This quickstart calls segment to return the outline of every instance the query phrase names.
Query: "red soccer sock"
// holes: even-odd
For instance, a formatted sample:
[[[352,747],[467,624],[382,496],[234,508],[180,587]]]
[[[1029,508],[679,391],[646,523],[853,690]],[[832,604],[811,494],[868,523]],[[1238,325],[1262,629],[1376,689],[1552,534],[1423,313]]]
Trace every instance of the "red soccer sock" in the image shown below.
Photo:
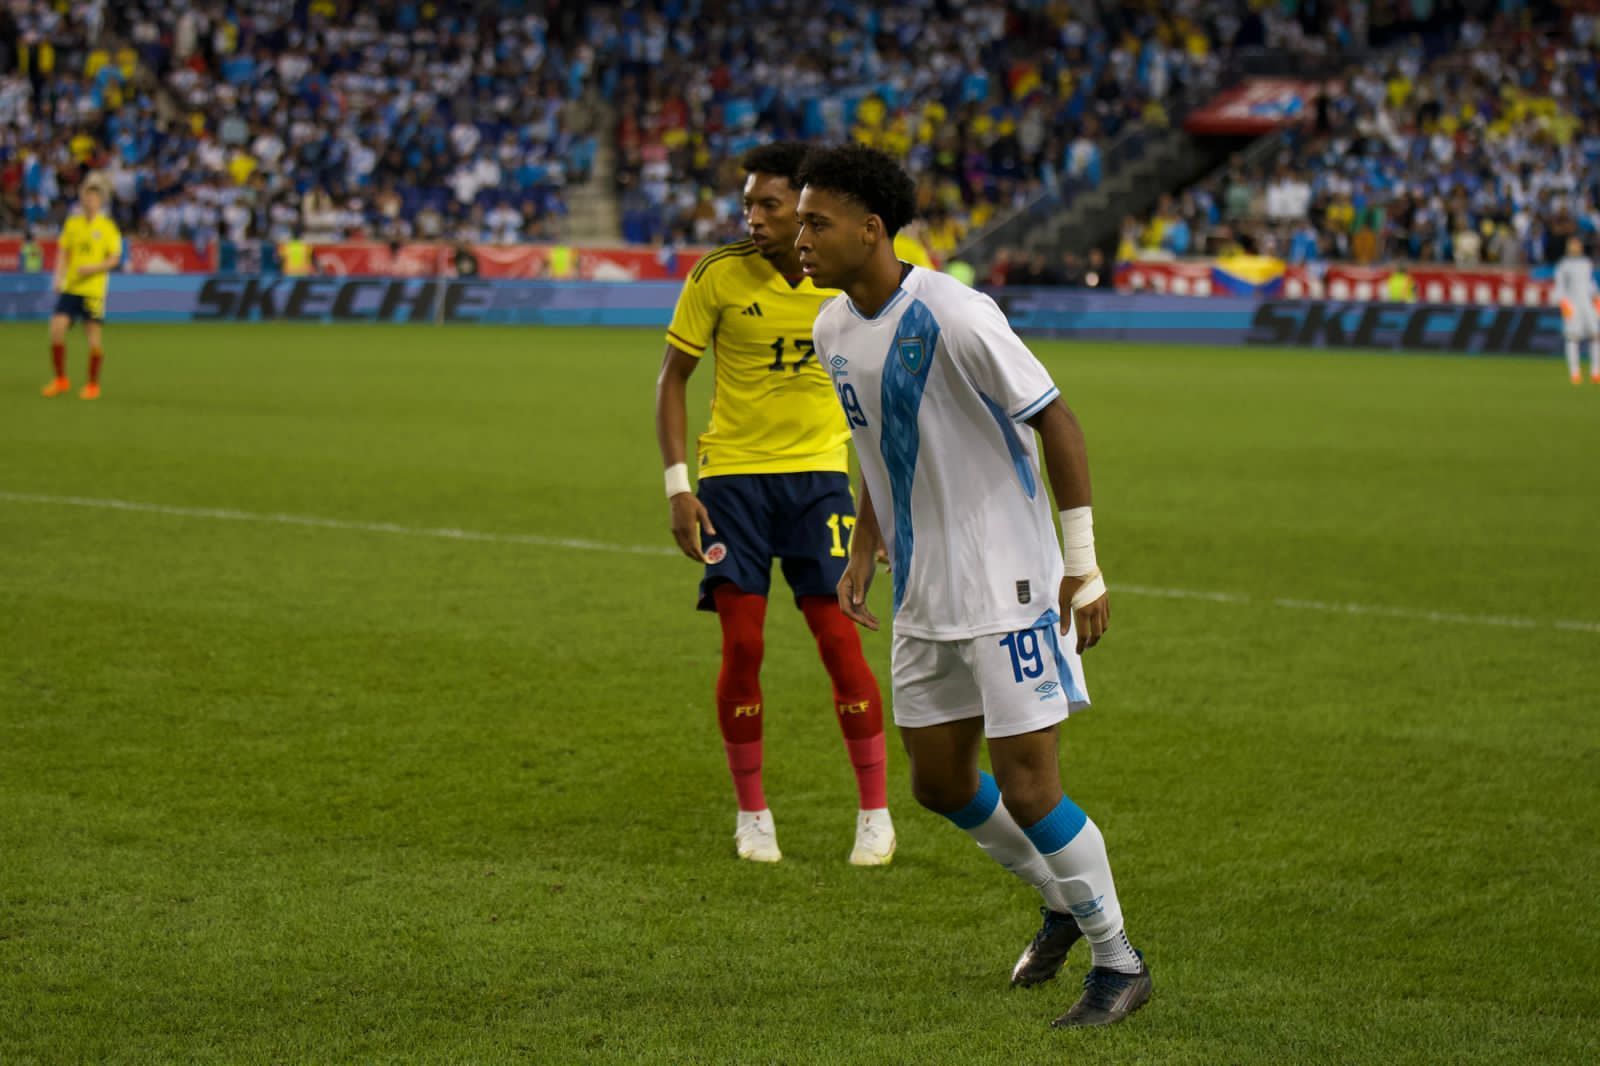
[[[844,616],[833,597],[809,596],[801,599],[800,604],[832,682],[836,709],[849,756],[856,775],[861,810],[886,808],[886,765],[882,697],[877,681],[865,659],[855,624]]]
[[[94,347],[90,350],[89,365],[89,383],[94,384],[98,383],[104,355],[103,350]]]
[[[759,811],[767,808],[762,779],[763,748],[762,743],[763,706],[759,675],[764,652],[763,630],[767,598],[744,592],[725,582],[714,589],[713,597],[722,629],[722,664],[716,687],[718,720],[740,811]]]
[[[54,376],[58,379],[66,378],[66,343],[51,343],[51,355],[54,372]]]

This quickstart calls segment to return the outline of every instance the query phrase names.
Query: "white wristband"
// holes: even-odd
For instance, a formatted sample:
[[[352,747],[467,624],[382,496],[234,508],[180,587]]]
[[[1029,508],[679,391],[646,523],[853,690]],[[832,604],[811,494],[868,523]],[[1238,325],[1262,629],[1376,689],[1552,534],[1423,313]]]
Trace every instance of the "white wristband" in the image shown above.
[[[1081,609],[1106,595],[1107,587],[1102,575],[1097,570],[1076,590],[1071,598],[1070,607],[1073,610]]]
[[[1091,506],[1084,506],[1060,511],[1063,548],[1064,574],[1075,577],[1089,575],[1097,571]]]
[[[680,494],[692,492],[686,463],[680,462],[669,467],[664,472],[665,492],[668,499]]]

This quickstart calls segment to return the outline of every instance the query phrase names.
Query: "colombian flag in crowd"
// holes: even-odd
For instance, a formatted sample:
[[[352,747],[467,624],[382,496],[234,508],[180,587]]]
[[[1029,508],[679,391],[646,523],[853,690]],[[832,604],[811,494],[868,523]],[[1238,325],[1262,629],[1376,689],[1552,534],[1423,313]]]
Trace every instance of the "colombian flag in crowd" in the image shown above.
[[[1219,295],[1273,297],[1281,296],[1286,269],[1285,261],[1275,257],[1248,255],[1236,255],[1217,259],[1212,266],[1212,291]]]

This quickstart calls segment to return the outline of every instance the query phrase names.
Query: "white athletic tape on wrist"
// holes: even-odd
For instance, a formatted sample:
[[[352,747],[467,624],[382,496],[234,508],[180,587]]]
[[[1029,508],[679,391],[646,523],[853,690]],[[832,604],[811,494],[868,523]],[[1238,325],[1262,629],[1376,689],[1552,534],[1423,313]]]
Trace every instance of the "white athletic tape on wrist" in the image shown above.
[[[1071,598],[1070,609],[1079,610],[1093,603],[1108,592],[1103,576],[1096,570],[1076,591]]]
[[[1096,557],[1093,530],[1092,509],[1089,505],[1060,511],[1064,573],[1068,576],[1081,576],[1095,573],[1098,569]]]
[[[669,499],[679,494],[692,492],[686,463],[678,463],[667,468],[664,472],[665,492]]]

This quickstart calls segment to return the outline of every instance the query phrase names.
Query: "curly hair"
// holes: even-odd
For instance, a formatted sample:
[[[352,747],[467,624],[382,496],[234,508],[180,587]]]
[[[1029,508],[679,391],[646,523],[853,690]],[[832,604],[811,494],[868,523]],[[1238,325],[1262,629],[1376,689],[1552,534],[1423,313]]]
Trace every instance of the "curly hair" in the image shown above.
[[[799,177],[800,170],[810,150],[809,146],[798,142],[776,142],[749,149],[741,159],[741,168],[746,174],[763,173],[785,178],[796,191],[802,187]]]
[[[915,185],[905,170],[891,156],[864,146],[851,144],[833,148],[812,150],[806,157],[799,174],[799,184],[813,186],[843,196],[860,204],[871,214],[879,216],[891,238],[915,217]]]

